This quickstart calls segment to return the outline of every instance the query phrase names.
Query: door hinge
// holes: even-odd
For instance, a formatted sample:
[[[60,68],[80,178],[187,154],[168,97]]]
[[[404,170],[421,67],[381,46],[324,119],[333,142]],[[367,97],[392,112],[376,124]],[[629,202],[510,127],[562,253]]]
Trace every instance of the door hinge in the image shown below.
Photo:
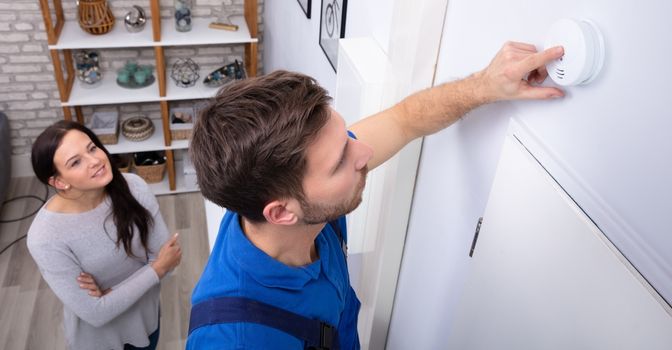
[[[475,249],[476,244],[480,230],[482,224],[483,218],[484,217],[480,217],[478,220],[473,239],[469,254],[469,257],[472,257]]]

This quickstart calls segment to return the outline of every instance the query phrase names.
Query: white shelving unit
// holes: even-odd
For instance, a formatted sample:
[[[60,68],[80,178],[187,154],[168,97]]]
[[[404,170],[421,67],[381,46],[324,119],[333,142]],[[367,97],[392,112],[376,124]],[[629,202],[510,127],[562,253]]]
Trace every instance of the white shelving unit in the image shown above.
[[[210,18],[194,18],[192,30],[188,32],[176,32],[173,20],[165,19],[161,21],[163,34],[160,42],[154,42],[152,38],[149,20],[144,31],[137,33],[128,33],[124,28],[123,21],[117,21],[112,31],[103,36],[95,35],[84,32],[76,21],[66,21],[60,39],[56,45],[48,45],[50,49],[58,50],[71,49],[99,49],[184,46],[207,45],[225,45],[257,43],[258,39],[252,38],[244,17],[232,17],[232,22],[240,27],[237,31],[229,31],[209,28],[208,24],[214,20]],[[184,88],[176,86],[170,78],[170,72],[167,68],[166,73],[167,96],[160,96],[158,79],[152,84],[146,87],[133,89],[121,87],[116,81],[116,72],[110,71],[103,72],[103,80],[94,87],[87,86],[78,80],[74,81],[68,101],[62,102],[62,106],[67,107],[72,106],[95,105],[165,101],[209,98],[215,95],[217,88],[204,86],[201,78],[194,87]],[[203,77],[210,72],[202,72]]]
[[[166,151],[168,176],[160,183],[150,185],[156,194],[163,194],[198,191],[198,188],[190,188],[185,185],[182,162],[174,159],[173,150],[187,150],[190,143],[186,140],[172,140],[169,131],[169,101],[205,99],[214,96],[218,89],[204,86],[201,80],[210,72],[202,72],[202,77],[195,86],[184,88],[176,86],[170,77],[170,67],[166,66],[163,48],[202,45],[227,45],[244,44],[247,76],[256,76],[257,54],[257,0],[244,0],[244,15],[231,17],[232,22],[240,28],[236,32],[207,27],[215,18],[192,18],[192,30],[185,33],[177,32],[172,18],[156,21],[148,20],[143,31],[136,33],[127,33],[122,20],[118,20],[111,31],[102,35],[92,35],[82,30],[77,21],[65,21],[60,0],[54,3],[54,9],[49,9],[49,0],[39,0],[44,19],[55,76],[61,97],[61,104],[66,119],[73,119],[70,108],[74,108],[78,121],[83,123],[82,106],[156,102],[161,105],[162,120],[154,122],[155,132],[148,140],[137,142],[128,141],[120,132],[118,144],[105,146],[113,154],[149,151]],[[72,50],[83,49],[144,48],[154,48],[156,62],[155,81],[147,87],[132,89],[122,87],[116,83],[116,72],[104,70],[102,81],[95,87],[86,86],[75,78]],[[151,18],[160,18],[160,0],[150,0]],[[52,11],[55,15],[55,24],[52,20]],[[62,54],[64,64],[60,63]],[[198,56],[194,58],[198,64]]]

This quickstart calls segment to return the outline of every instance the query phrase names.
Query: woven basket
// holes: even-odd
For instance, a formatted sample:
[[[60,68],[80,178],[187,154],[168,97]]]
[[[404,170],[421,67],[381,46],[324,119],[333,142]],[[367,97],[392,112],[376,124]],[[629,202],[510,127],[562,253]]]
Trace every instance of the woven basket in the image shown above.
[[[102,143],[106,145],[113,145],[118,143],[118,135],[119,134],[116,133],[112,134],[97,134],[97,136],[101,142]]]
[[[142,141],[148,139],[153,134],[154,130],[154,125],[152,121],[146,117],[143,116],[139,117],[133,117],[126,120],[122,123],[122,133],[125,137],[131,141]]]
[[[131,166],[130,162],[124,167],[119,167],[118,170],[122,173],[128,173],[130,170],[130,164]]]
[[[136,174],[144,179],[148,183],[153,183],[162,182],[166,166],[166,163],[154,165],[145,165],[139,166],[133,162],[133,167]]]
[[[81,28],[85,31],[91,34],[98,35],[104,34],[110,31],[113,27],[115,23],[115,19],[111,10],[108,6],[106,0],[77,0],[78,9],[79,23]]]
[[[195,119],[194,114],[194,109],[191,107],[180,107],[171,109],[170,114],[170,125],[169,127],[172,139],[177,140],[187,140],[191,138],[192,130],[194,123]]]
[[[119,124],[117,112],[95,112],[92,116],[86,126],[94,132],[102,143],[107,145],[112,144],[118,144]]]
[[[172,129],[170,130],[171,136],[171,138],[175,140],[185,140],[190,139],[192,133],[192,129]]]
[[[115,154],[111,155],[110,159],[118,169],[120,172],[124,173],[128,173],[130,169],[131,165],[131,159],[130,155],[126,154]]]

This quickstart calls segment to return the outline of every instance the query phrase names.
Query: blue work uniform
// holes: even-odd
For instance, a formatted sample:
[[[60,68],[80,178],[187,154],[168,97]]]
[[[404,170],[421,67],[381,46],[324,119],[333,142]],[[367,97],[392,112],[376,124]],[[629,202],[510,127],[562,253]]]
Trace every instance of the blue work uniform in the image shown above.
[[[241,229],[239,215],[228,210],[221,223],[217,239],[204,271],[192,294],[192,306],[207,299],[225,296],[246,297],[336,326],[341,349],[360,349],[357,328],[357,320],[360,304],[350,284],[348,271],[340,240],[330,225],[326,225],[314,241],[320,258],[311,264],[300,267],[290,267],[272,258],[251,243]],[[255,323],[223,323],[204,326],[194,330],[188,337],[187,346],[188,350],[215,349],[304,349],[303,341],[279,330]],[[347,237],[345,216],[337,219],[344,241]]]

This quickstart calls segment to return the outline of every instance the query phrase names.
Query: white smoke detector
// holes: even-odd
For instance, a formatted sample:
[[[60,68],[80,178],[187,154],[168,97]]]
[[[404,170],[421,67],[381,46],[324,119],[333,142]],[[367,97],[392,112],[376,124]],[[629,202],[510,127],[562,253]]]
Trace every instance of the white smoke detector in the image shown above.
[[[544,45],[545,49],[560,45],[564,47],[564,56],[548,64],[547,69],[550,78],[559,85],[564,86],[582,85],[591,82],[598,74],[602,67],[605,54],[604,41],[602,35],[596,25],[588,20],[561,19],[551,26]]]

